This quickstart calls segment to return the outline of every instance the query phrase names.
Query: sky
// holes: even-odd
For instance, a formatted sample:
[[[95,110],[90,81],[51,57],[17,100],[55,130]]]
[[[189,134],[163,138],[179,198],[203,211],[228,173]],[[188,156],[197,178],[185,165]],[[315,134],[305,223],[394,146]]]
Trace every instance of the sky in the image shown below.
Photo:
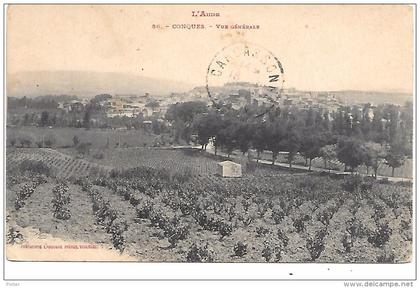
[[[205,85],[207,68],[215,55],[223,48],[236,43],[245,42],[264,47],[279,59],[284,69],[285,86],[305,90],[367,90],[408,92],[413,91],[413,7],[401,5],[256,5],[183,5],[168,6],[162,5],[13,5],[8,7],[6,43],[7,55],[7,76],[22,71],[86,71],[130,73],[134,75],[175,80],[198,86]],[[249,30],[215,29],[217,24],[238,24],[259,25],[260,29]],[[201,24],[214,26],[206,29],[172,29],[172,24]],[[192,11],[201,11],[219,13],[221,17],[192,17]],[[160,24],[164,29],[152,29],[153,24]]]

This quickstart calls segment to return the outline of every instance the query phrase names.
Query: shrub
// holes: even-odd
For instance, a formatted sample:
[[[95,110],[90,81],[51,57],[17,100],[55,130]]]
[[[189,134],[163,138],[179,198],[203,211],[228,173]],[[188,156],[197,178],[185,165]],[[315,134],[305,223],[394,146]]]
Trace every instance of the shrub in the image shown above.
[[[230,236],[232,233],[233,227],[232,223],[229,223],[225,221],[219,221],[218,223],[218,227],[217,229],[221,236],[221,240],[222,239],[226,236]]]
[[[97,223],[105,227],[106,231],[111,234],[111,239],[114,246],[117,249],[121,252],[125,249],[125,239],[123,235],[124,231],[126,231],[128,226],[125,220],[118,215],[117,211],[113,209],[109,203],[105,201],[96,189],[92,189],[90,184],[90,186],[86,184],[85,189],[89,192],[92,202],[92,207]]]
[[[151,222],[152,226],[158,227],[164,230],[165,226],[169,220],[160,207],[154,207],[154,208],[149,214],[149,218]]]
[[[46,176],[50,176],[50,167],[48,167],[48,165],[41,161],[37,160],[32,160],[26,159],[19,164],[19,170],[22,172],[29,172],[46,175]]]
[[[177,243],[181,240],[182,240],[186,239],[189,233],[189,228],[187,225],[181,224],[173,224],[171,223],[165,227],[165,236],[168,237],[168,240],[171,245],[170,248],[176,247]]]
[[[320,256],[322,252],[325,248],[324,243],[324,239],[326,235],[326,230],[321,230],[316,233],[314,239],[308,239],[307,242],[307,249],[308,249],[311,256],[311,260],[314,261]]]
[[[262,251],[262,257],[267,261],[265,262],[269,262],[272,257],[273,251],[274,253],[272,245],[267,241],[265,241],[264,245],[264,249]]]
[[[286,247],[288,245],[289,241],[289,239],[287,235],[280,229],[278,229],[277,234],[278,239],[280,240],[280,245],[281,243],[282,247]]]
[[[199,246],[195,243],[190,246],[190,247],[186,257],[188,263],[189,262],[213,262],[214,260],[214,251],[208,247],[208,243],[207,243],[203,246]]]
[[[136,206],[140,204],[140,199],[136,196],[134,194],[130,194],[130,198],[129,200],[130,204],[136,207]]]
[[[383,252],[382,254],[377,257],[377,262],[380,263],[395,263],[395,257],[394,253],[386,254],[388,253]]]
[[[353,247],[353,242],[352,237],[349,233],[345,233],[342,240],[343,247],[344,247],[346,252],[350,252],[352,247]]]
[[[180,197],[179,206],[181,213],[185,216],[189,215],[194,211],[195,207],[195,202],[193,199],[184,197]]]
[[[345,191],[352,192],[358,192],[362,183],[363,183],[363,178],[359,175],[353,175],[345,178],[343,183],[342,186]]]
[[[389,225],[383,224],[385,225],[380,225],[375,232],[371,233],[371,234],[368,238],[368,242],[372,244],[374,246],[379,248],[383,247],[388,240],[392,232],[392,230],[387,226]]]
[[[112,222],[108,231],[111,235],[112,242],[115,248],[119,250],[121,253],[125,248],[125,240],[123,236],[123,233],[128,230],[127,229],[128,226],[124,218],[116,217]]]
[[[99,160],[104,159],[104,155],[105,156],[103,152],[101,151],[99,151],[95,153],[91,156],[94,158]]]
[[[234,255],[239,257],[243,257],[247,252],[247,244],[240,241],[239,241],[235,244],[234,249]]]
[[[47,179],[44,175],[40,174],[41,175],[37,175],[34,179],[33,182],[34,180],[34,186],[36,186],[47,183]]]
[[[107,178],[99,177],[93,180],[93,184],[99,186],[106,187],[111,184],[110,183]]]
[[[257,237],[262,237],[266,235],[270,232],[270,229],[267,228],[263,226],[258,226],[256,229]]]
[[[305,227],[303,219],[296,219],[293,221],[293,225],[296,230],[299,233],[304,231]]]
[[[256,218],[252,215],[245,216],[241,215],[240,214],[238,218],[244,225],[244,226],[248,227],[255,219]]]
[[[409,181],[399,181],[394,184],[400,186],[405,187],[413,187],[413,182],[408,180]]]
[[[281,222],[284,218],[285,214],[283,210],[279,207],[274,207],[272,213],[272,217],[276,224],[280,224]]]
[[[378,179],[378,183],[383,184],[390,184],[391,183],[387,177],[385,177],[381,178],[379,181]]]
[[[77,135],[74,135],[73,140],[72,138],[73,144],[73,146],[76,147],[80,142],[80,141]]]
[[[146,219],[150,217],[150,213],[152,212],[153,208],[153,202],[149,200],[145,200],[138,205],[137,204],[136,211],[137,217],[141,219]]]
[[[275,252],[276,261],[278,262],[281,261],[284,251],[284,246],[280,245],[276,245],[274,250]]]
[[[14,227],[10,227],[7,234],[7,243],[10,244],[17,244],[22,242],[23,240],[23,236],[18,229]]]
[[[247,212],[252,203],[250,199],[243,199],[241,202],[242,205],[245,211]]]
[[[67,220],[71,217],[71,213],[68,207],[68,206],[70,202],[70,195],[69,197],[68,192],[69,186],[65,183],[61,183],[59,184],[53,188],[53,195],[54,197],[52,201],[53,207],[53,214],[55,218],[63,220]]]
[[[365,179],[361,185],[360,186],[361,192],[364,193],[365,193],[372,190],[373,186],[374,180],[371,179],[371,177],[367,178],[366,176]]]
[[[15,201],[15,208],[16,210],[20,210],[25,204],[26,199],[30,197],[34,192],[35,191],[33,185],[28,184],[24,184],[17,193]]]
[[[172,177],[173,180],[178,182],[182,184],[190,180],[193,175],[192,169],[190,167],[186,167],[188,168],[182,169],[182,171],[174,173]]]
[[[258,167],[258,164],[254,161],[251,159],[247,161],[245,167],[245,172],[247,173],[251,173],[255,172]]]
[[[334,207],[329,207],[322,211],[320,215],[318,215],[318,220],[322,223],[327,226],[329,223],[335,212],[336,212]]]

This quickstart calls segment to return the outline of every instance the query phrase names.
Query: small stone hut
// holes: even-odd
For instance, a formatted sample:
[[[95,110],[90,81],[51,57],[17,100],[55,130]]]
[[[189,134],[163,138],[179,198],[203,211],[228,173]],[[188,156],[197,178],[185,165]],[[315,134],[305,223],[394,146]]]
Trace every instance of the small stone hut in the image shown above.
[[[223,177],[242,177],[242,172],[241,165],[237,163],[230,161],[225,161],[218,163],[218,169],[217,174]]]

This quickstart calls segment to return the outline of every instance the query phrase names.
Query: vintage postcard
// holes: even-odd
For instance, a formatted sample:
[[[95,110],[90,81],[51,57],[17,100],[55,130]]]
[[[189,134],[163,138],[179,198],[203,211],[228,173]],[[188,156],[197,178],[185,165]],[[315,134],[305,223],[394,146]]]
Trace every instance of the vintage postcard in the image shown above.
[[[8,261],[77,261],[299,263],[409,263],[413,258],[413,183],[414,7],[410,5],[176,5],[13,5],[6,6],[6,169],[5,173],[6,255]]]

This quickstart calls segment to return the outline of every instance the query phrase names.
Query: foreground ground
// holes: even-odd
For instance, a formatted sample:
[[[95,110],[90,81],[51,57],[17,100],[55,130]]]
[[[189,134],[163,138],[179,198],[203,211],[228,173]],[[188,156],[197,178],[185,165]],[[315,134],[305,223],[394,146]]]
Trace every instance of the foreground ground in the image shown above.
[[[408,183],[397,183],[393,184],[355,177],[334,177],[327,175],[299,173],[292,174],[285,170],[262,167],[246,167],[243,178],[234,179],[222,178],[215,175],[218,159],[197,152],[162,149],[132,149],[129,155],[126,150],[116,150],[113,157],[105,157],[100,164],[66,155],[50,149],[8,149],[7,154],[7,201],[8,229],[35,229],[39,235],[47,235],[68,242],[77,241],[99,245],[118,253],[125,259],[133,258],[142,261],[263,262],[410,262],[412,242],[412,186]],[[26,160],[44,163],[52,169],[44,176],[21,165]],[[71,217],[65,220],[57,218],[52,201],[68,197],[69,202],[64,201],[60,211],[69,211]],[[14,235],[16,245],[37,241],[9,231],[9,235]],[[16,208],[17,198],[22,198],[22,191],[31,191],[24,198],[22,207]],[[132,170],[122,169],[136,166],[144,167]],[[130,163],[126,168],[115,163]],[[126,162],[120,160],[126,156]]]

